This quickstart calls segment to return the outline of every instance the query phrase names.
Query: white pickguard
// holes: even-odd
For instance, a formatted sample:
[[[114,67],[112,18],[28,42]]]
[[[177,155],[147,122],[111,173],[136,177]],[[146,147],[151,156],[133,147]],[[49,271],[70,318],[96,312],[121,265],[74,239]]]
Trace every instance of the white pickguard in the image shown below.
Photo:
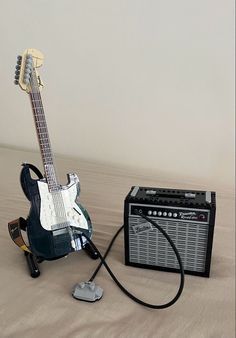
[[[38,186],[41,200],[40,209],[40,221],[43,228],[48,231],[60,229],[66,227],[71,226],[84,229],[88,229],[88,223],[83,213],[79,207],[75,202],[77,195],[77,181],[75,180],[68,185],[62,188],[62,190],[53,192],[49,192],[47,183],[43,181],[38,181]]]

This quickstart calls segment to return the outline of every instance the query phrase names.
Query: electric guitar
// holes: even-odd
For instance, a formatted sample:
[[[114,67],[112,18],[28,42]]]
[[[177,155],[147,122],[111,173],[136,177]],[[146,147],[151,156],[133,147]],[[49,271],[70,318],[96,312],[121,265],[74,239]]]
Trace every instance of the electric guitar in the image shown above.
[[[92,226],[90,218],[87,212],[79,202],[80,185],[78,176],[73,173],[67,175],[69,183],[65,186],[60,185],[57,178],[53,158],[45,116],[40,91],[43,85],[39,75],[36,69],[42,65],[43,61],[43,54],[39,51],[35,49],[27,49],[22,55],[17,57],[17,62],[15,74],[15,84],[19,85],[30,97],[34,120],[43,164],[44,170],[44,176],[34,165],[25,163],[21,172],[20,180],[22,188],[31,205],[26,228],[31,251],[38,257],[43,259],[50,260],[56,259],[66,255],[73,251],[77,251],[85,247],[86,243],[86,238],[80,235],[84,233],[90,238],[92,234]],[[37,175],[38,179],[31,178],[31,170]]]

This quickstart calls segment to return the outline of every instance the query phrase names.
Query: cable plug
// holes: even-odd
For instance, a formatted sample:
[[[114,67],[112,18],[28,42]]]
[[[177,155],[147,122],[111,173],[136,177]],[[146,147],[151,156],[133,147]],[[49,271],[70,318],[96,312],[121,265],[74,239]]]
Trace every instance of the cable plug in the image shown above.
[[[94,302],[101,299],[103,295],[103,289],[95,284],[93,281],[90,281],[86,282],[82,282],[75,285],[72,291],[72,296],[77,299],[80,300],[90,302]]]

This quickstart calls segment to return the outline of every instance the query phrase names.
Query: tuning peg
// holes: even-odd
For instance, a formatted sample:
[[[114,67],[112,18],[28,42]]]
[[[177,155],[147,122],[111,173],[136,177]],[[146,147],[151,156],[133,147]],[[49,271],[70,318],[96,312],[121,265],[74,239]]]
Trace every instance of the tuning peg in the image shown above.
[[[31,66],[33,62],[31,59],[26,59],[26,65],[30,65]]]
[[[15,75],[15,80],[19,80],[19,75]]]
[[[26,63],[25,64],[27,68],[27,66],[31,68],[32,66],[32,62],[27,60],[26,59]]]
[[[22,56],[18,55],[17,58],[17,64],[20,65],[22,61]]]
[[[32,68],[32,63],[28,62],[26,62],[25,68],[33,69]]]
[[[28,64],[25,68],[25,72],[30,73],[31,71],[31,67],[29,67]]]
[[[26,63],[31,64],[33,63],[33,60],[31,55],[27,55],[26,59]]]
[[[30,77],[26,75],[26,77],[25,75],[23,80],[25,84],[29,84],[30,78]]]
[[[15,69],[18,70],[20,70],[21,67],[18,65],[16,65]]]
[[[18,71],[17,69],[15,72],[16,75],[19,75],[20,73],[19,69]]]
[[[25,71],[30,72],[32,71],[32,65],[27,64],[25,68]]]
[[[19,83],[18,79],[17,81],[16,79],[14,82],[15,85],[18,85]]]

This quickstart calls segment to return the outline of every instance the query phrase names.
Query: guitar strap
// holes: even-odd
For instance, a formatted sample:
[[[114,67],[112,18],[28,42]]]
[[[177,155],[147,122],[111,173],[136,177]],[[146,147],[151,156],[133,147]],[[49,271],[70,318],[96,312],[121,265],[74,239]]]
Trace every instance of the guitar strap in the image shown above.
[[[21,217],[19,218],[14,220],[8,223],[8,228],[10,236],[14,243],[24,251],[26,252],[30,252],[31,254],[31,249],[30,251],[28,244],[27,246],[23,238],[21,230],[23,230],[25,231],[27,224],[25,219]]]

